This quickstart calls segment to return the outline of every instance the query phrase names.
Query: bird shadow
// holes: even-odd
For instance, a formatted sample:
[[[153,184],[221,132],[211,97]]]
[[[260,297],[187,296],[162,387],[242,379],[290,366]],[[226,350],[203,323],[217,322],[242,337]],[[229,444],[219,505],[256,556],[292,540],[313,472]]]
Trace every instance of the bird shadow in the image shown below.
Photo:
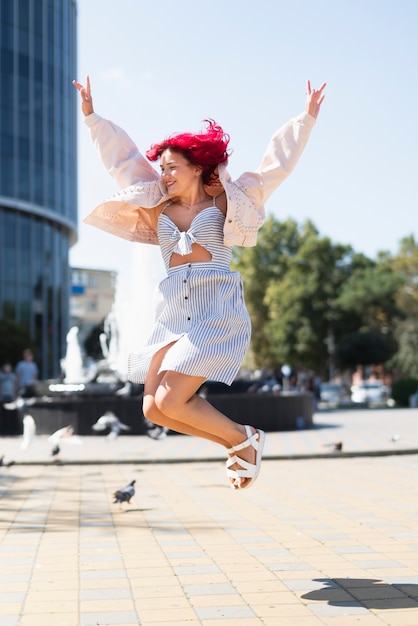
[[[377,579],[332,578],[314,579],[325,586],[320,589],[313,590],[301,596],[303,599],[327,603],[332,606],[352,606],[354,602],[359,604],[368,609],[395,609],[418,608],[418,585],[406,582],[394,583],[390,584]],[[341,591],[347,593],[347,600],[342,600]]]
[[[141,508],[140,507],[136,508],[131,508],[121,509],[120,512],[125,513],[146,512],[154,510],[152,507],[145,508]]]

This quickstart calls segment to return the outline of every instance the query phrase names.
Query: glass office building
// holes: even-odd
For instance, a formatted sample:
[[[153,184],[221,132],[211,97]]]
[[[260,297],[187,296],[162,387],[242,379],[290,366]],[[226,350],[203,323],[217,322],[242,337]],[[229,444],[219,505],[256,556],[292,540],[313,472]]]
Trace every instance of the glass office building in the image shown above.
[[[60,371],[60,360],[65,354],[69,317],[69,247],[76,239],[77,217],[76,133],[77,93],[71,83],[76,74],[76,0],[0,0],[0,35],[1,57],[0,92],[0,318],[11,318],[22,324],[30,331],[41,378],[56,377]]]

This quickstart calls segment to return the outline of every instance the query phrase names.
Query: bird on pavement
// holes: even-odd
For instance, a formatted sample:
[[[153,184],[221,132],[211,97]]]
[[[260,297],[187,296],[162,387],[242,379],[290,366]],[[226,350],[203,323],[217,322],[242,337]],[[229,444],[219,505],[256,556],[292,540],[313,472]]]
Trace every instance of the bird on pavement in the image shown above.
[[[330,451],[333,452],[341,452],[343,448],[343,442],[333,442],[335,443],[324,444],[324,446],[330,448]]]
[[[168,427],[156,425],[152,422],[146,418],[144,418],[144,421],[146,429],[146,435],[151,438],[155,440],[160,440],[164,439],[167,435],[169,431]]]
[[[8,467],[12,466],[15,462],[14,460],[5,460],[5,456],[3,454],[0,458],[0,467]]]
[[[73,426],[69,425],[54,432],[48,439],[48,440],[51,445],[51,454],[55,459],[59,455],[61,450],[60,447],[63,441],[67,443],[76,444],[81,444],[82,442],[80,438],[74,435],[74,430]]]
[[[108,430],[110,431],[107,436],[107,439],[112,440],[118,437],[122,430],[127,431],[131,429],[127,424],[122,423],[112,411],[107,411],[100,417],[99,417],[96,423],[92,425],[92,429],[97,432]]]
[[[135,492],[135,488],[134,487],[136,480],[132,480],[129,484],[115,491],[113,495],[114,499],[114,503],[118,503],[120,509],[123,502],[130,504],[130,499],[134,496]]]

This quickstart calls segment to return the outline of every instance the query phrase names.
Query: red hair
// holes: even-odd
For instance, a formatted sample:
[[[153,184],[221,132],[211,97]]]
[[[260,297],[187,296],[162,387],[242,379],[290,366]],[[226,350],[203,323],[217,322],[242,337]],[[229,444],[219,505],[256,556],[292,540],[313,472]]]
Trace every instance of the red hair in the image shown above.
[[[168,149],[181,153],[191,164],[201,167],[202,171],[202,180],[204,184],[209,185],[218,178],[214,171],[219,164],[228,160],[228,152],[227,150],[230,139],[229,135],[224,132],[221,126],[217,125],[213,120],[204,120],[207,125],[206,130],[199,133],[183,133],[171,135],[161,142],[152,145],[146,153],[147,158],[151,161],[157,161],[165,150]]]

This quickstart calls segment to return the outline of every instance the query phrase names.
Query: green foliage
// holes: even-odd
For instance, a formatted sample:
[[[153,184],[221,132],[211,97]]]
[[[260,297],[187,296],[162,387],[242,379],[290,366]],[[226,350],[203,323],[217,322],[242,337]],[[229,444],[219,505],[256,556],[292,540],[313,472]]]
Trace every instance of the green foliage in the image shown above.
[[[399,312],[396,302],[396,297],[399,289],[403,283],[401,272],[395,272],[385,263],[379,263],[356,269],[344,285],[338,298],[338,304],[344,312],[355,314],[362,321],[362,327],[379,330],[392,328],[394,320]]]
[[[393,260],[393,268],[403,276],[403,284],[398,293],[398,305],[407,317],[418,317],[418,245],[412,235],[405,238],[401,241],[399,254]]]
[[[409,407],[409,399],[411,395],[415,394],[418,390],[418,378],[412,377],[402,378],[395,382],[392,386],[392,392],[391,394],[397,405],[405,407]]]
[[[398,349],[390,365],[395,367],[401,372],[406,375],[418,378],[418,320],[415,316],[399,322],[396,329],[396,336],[398,345]]]
[[[325,377],[334,359],[334,348],[338,350],[341,364],[353,360],[347,356],[347,336],[361,331],[371,333],[362,336],[362,348],[356,352],[357,364],[386,362],[396,350],[394,332],[403,314],[399,306],[398,294],[405,284],[405,273],[393,267],[393,261],[388,254],[380,254],[377,261],[372,261],[362,254],[355,253],[350,246],[335,244],[327,237],[320,237],[314,225],[309,220],[300,226],[291,219],[281,223],[270,215],[259,234],[257,246],[253,248],[235,248],[234,263],[243,276],[245,296],[253,327],[252,342],[253,366],[274,368],[284,362],[299,363]],[[339,348],[339,344],[344,338],[345,343]]]
[[[301,240],[312,234],[318,235],[312,223],[308,222],[301,229],[295,221],[291,220],[281,223],[276,220],[273,216],[269,216],[259,234],[257,246],[249,248],[234,248],[234,265],[239,270],[243,277],[245,289],[245,297],[252,322],[252,347],[256,367],[274,367],[278,358],[275,349],[278,345],[276,340],[270,336],[266,326],[270,318],[270,304],[266,296],[269,286],[281,281],[287,274],[291,260],[299,249]]]
[[[366,332],[354,332],[343,338],[339,343],[337,347],[336,354],[339,365],[344,368],[354,368],[358,365],[363,365],[382,364],[389,360],[394,354],[396,347],[389,337],[377,332]]]

